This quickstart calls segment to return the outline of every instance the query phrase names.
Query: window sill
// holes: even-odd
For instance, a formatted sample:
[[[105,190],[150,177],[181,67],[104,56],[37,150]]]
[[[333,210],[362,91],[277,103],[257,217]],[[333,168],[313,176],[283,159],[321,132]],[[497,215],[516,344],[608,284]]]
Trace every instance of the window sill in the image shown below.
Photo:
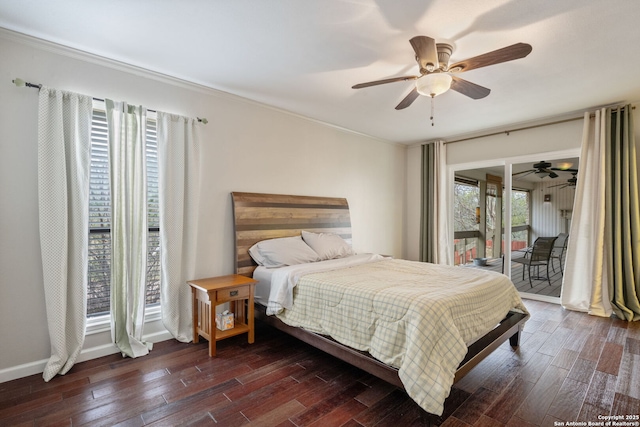
[[[106,315],[93,317],[87,319],[85,331],[85,335],[91,335],[106,332],[110,332],[111,326],[111,322],[110,315]],[[161,320],[161,308],[159,304],[157,305],[150,306],[145,309],[145,317],[144,324],[151,322]]]

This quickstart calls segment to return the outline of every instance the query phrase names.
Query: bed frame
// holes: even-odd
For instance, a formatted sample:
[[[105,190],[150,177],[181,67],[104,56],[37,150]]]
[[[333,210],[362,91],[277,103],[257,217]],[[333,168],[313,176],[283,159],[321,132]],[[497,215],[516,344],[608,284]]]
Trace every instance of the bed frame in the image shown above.
[[[236,273],[251,277],[257,265],[248,253],[248,249],[259,241],[273,238],[297,236],[304,230],[315,232],[333,232],[350,241],[351,237],[351,223],[347,199],[340,198],[232,192],[234,214]],[[256,304],[256,318],[309,344],[392,384],[404,389],[398,375],[398,370],[380,362],[368,354],[345,346],[328,337],[287,325],[274,316],[266,316],[265,309],[262,305]],[[458,381],[483,359],[508,339],[513,347],[519,346],[519,334],[528,316],[511,311],[498,326],[469,346],[467,355],[458,368],[454,381]]]

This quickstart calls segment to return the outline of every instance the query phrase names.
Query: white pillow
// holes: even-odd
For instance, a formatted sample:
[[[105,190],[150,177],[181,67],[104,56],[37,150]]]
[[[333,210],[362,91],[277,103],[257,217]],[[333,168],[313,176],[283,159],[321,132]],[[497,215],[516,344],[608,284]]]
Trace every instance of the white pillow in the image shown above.
[[[336,234],[332,233],[314,233],[302,230],[302,237],[305,243],[309,245],[319,256],[323,260],[339,258],[354,255],[354,251],[351,247],[343,238]]]
[[[248,252],[251,257],[259,266],[264,266],[266,262],[267,264],[269,261],[264,258],[260,253],[258,249],[258,244],[254,244],[253,246],[249,248]]]
[[[280,238],[265,240],[257,243],[249,249],[249,253],[254,260],[259,264],[268,268],[272,268],[319,261],[320,259],[317,253],[304,242],[300,236],[293,236],[295,237]]]

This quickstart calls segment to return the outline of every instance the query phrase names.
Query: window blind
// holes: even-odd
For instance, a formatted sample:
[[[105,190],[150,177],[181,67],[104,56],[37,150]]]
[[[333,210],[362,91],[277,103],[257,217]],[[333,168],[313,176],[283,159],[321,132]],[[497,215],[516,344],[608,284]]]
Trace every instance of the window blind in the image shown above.
[[[109,181],[108,142],[106,111],[94,108],[92,117],[89,204],[88,284],[87,295],[87,317],[93,317],[108,314],[110,305],[111,219],[111,195]],[[146,305],[158,304],[160,295],[160,255],[158,170],[156,121],[148,118],[146,147],[148,223],[148,244],[146,286]]]

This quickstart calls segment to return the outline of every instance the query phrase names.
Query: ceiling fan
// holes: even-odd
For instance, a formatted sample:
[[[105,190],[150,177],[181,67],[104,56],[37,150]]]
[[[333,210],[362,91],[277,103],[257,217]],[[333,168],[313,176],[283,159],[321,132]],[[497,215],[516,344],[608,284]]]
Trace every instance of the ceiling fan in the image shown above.
[[[555,185],[549,186],[549,188],[556,187],[560,188],[558,189],[569,187],[573,187],[575,188],[577,184],[577,171],[573,172],[572,173],[572,178],[568,179],[566,183],[557,184]]]
[[[518,43],[449,65],[449,60],[453,50],[453,46],[447,43],[436,43],[435,39],[427,36],[416,36],[409,40],[415,52],[415,58],[419,66],[420,75],[396,77],[352,85],[352,89],[357,89],[394,82],[415,80],[415,86],[409,93],[395,108],[398,111],[411,105],[419,95],[431,96],[432,98],[445,92],[450,89],[465,95],[473,99],[480,99],[489,95],[490,89],[460,78],[456,74],[479,68],[526,57],[532,50],[531,45],[524,43]]]
[[[554,168],[551,163],[543,161],[540,162],[532,165],[532,169],[527,170],[519,172],[512,174],[513,177],[519,177],[514,179],[520,179],[531,174],[535,174],[541,179],[547,176],[553,179],[559,176],[555,171],[571,172],[575,174],[579,171],[577,169],[563,168]]]

